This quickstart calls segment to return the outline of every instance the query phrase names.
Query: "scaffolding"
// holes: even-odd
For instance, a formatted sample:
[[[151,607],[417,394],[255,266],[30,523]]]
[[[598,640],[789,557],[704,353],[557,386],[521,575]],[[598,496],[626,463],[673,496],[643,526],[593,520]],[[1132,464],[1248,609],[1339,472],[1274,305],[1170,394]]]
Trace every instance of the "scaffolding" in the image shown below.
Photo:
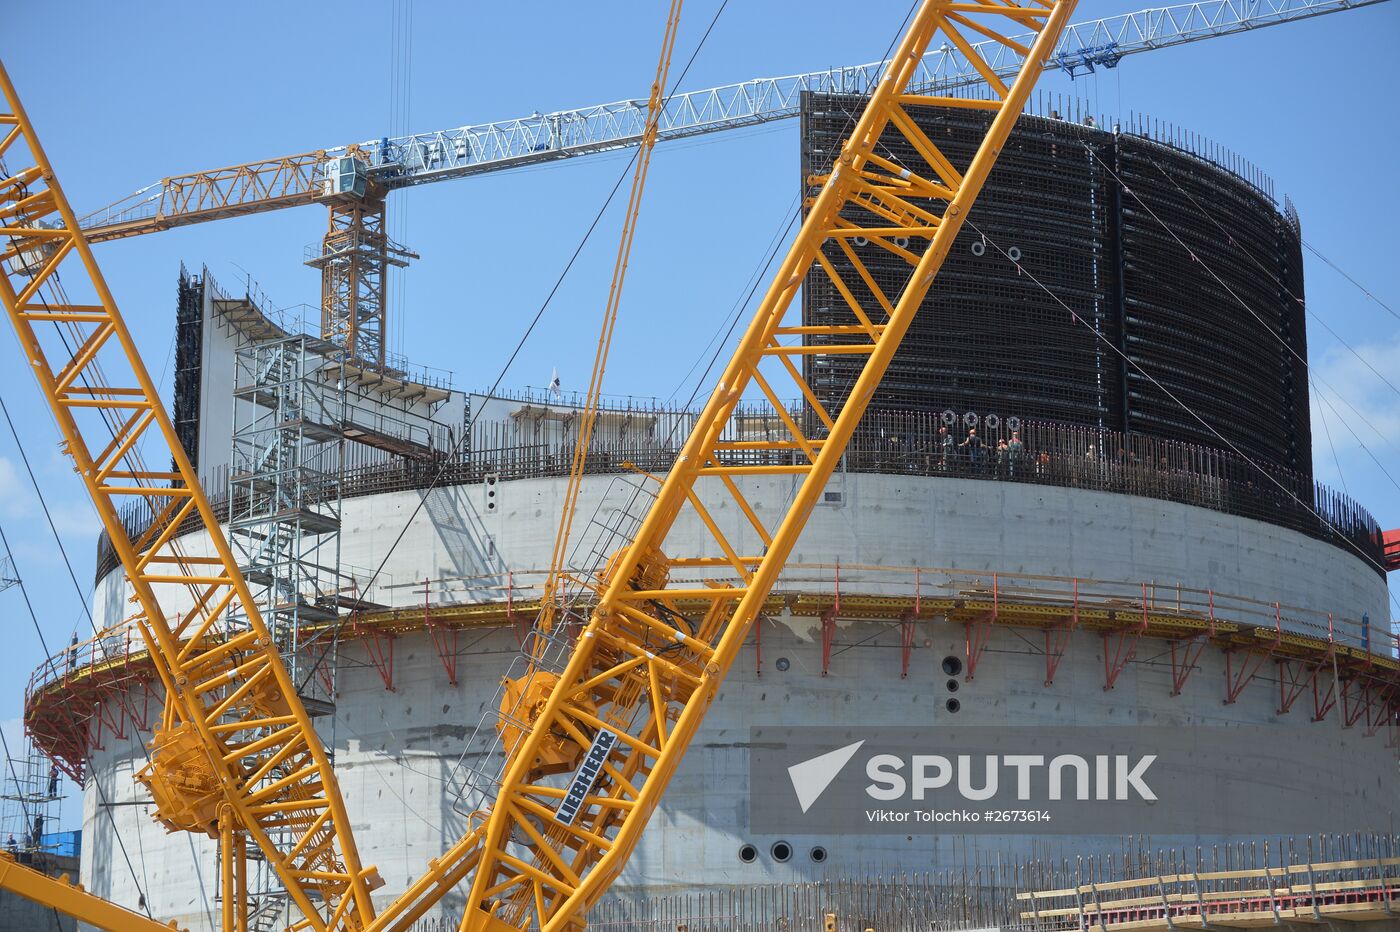
[[[3,790],[0,794],[0,832],[6,851],[30,863],[39,855],[68,853],[57,830],[61,813],[60,772],[57,766],[36,749],[32,741],[26,735],[18,755],[7,755],[4,772],[0,779]],[[10,554],[6,552],[0,555],[0,593],[19,584],[20,580]]]
[[[6,758],[3,780],[4,792],[0,796],[4,811],[0,816],[0,832],[3,836],[5,850],[31,863],[40,855],[71,854],[71,841],[57,831],[61,817],[61,775],[57,766],[35,748],[31,740],[26,737],[19,752]]]
[[[333,696],[321,677],[310,677],[305,658],[318,634],[339,617],[341,502],[339,492],[343,456],[342,413],[345,407],[345,381],[335,371],[342,354],[336,346],[313,336],[300,335],[241,343],[235,353],[234,422],[230,483],[230,536],[243,573],[278,644],[284,662],[315,710],[324,713]]]
[[[452,443],[449,430],[431,419],[432,411],[450,396],[450,388],[384,365],[380,347],[377,366],[357,361],[346,346],[299,331],[271,312],[250,285],[243,297],[215,297],[214,309],[234,332],[232,447],[228,479],[228,533],[242,573],[307,711],[334,727],[339,632],[348,613],[385,608],[366,600],[362,581],[341,564],[342,505],[347,444],[366,446],[396,457],[435,459]],[[278,878],[255,850],[248,850],[248,928],[255,931],[286,926],[287,897]],[[286,776],[277,768],[266,776],[270,782]],[[240,619],[232,618],[232,630],[240,629]]]
[[[344,437],[339,427],[345,405],[345,381],[340,372],[344,352],[325,340],[303,334],[241,339],[235,350],[233,435],[229,479],[229,536],[242,573],[308,711],[315,717],[333,716],[336,624],[340,617],[340,575],[341,481]],[[282,921],[287,898],[267,864],[248,851],[254,867],[248,882],[250,929],[273,928]],[[216,898],[231,895],[221,888]]]

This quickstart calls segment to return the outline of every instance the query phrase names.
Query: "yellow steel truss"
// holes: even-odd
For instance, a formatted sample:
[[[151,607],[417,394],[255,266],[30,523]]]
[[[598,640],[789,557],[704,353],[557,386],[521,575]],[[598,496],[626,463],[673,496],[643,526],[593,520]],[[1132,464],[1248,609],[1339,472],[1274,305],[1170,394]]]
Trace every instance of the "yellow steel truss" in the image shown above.
[[[509,748],[504,780],[487,820],[463,929],[567,929],[583,923],[589,907],[619,874],[740,647],[990,171],[1075,4],[1050,0],[925,0],[829,175],[808,180],[819,191],[784,262],[631,545],[615,559],[598,585],[597,606],[558,680],[543,677],[535,688],[542,699],[532,727]],[[990,100],[949,99],[905,93],[918,62],[938,33],[967,57],[994,91]],[[907,109],[931,105],[975,107],[989,112],[990,126],[971,164],[960,170],[917,125]],[[848,322],[794,327],[784,318],[807,276],[826,275],[847,304]],[[834,354],[864,355],[866,365],[841,404],[828,407],[819,400],[798,364]],[[790,434],[785,440],[722,441],[739,400],[752,388],[769,398]],[[780,523],[769,527],[735,480],[754,475],[793,475],[798,488]],[[994,40],[1025,58],[1017,79],[1008,87],[976,52],[966,33]],[[884,291],[861,258],[876,248],[905,258],[910,274],[896,294]],[[743,535],[724,531],[706,504],[705,486],[717,486],[747,520]],[[703,546],[668,539],[678,515],[692,509],[708,533]],[[903,164],[880,141],[886,131],[897,132],[919,155],[919,164]],[[784,414],[783,392],[800,393],[813,412],[808,424]],[[672,570],[708,568],[703,584],[669,587]],[[1038,34],[1031,49],[1008,38],[1003,32],[1027,28]],[[569,766],[558,767],[561,747]]]
[[[151,743],[152,764],[143,773],[166,827],[220,835],[220,827],[236,823],[280,874],[308,929],[362,927],[374,917],[369,894],[378,877],[360,863],[330,762],[290,679],[132,339],[6,72],[0,67],[4,109],[0,117],[0,297],[81,477],[119,555],[143,617],[139,623],[167,692],[165,716]],[[198,514],[211,540],[212,554],[182,552],[176,538],[181,523]],[[139,539],[130,539],[118,514],[122,504],[143,502],[157,518]],[[140,453],[143,439],[153,443],[152,455],[174,463],[170,469],[146,466]],[[234,869],[235,844],[224,845],[225,870]],[[64,289],[84,292],[71,300]]]
[[[20,864],[13,854],[0,851],[0,888],[68,915],[101,929],[123,932],[173,932],[178,928],[174,923],[162,924],[143,915],[118,906],[84,890],[80,885],[74,884],[66,874],[59,877],[51,877],[38,870]]]
[[[151,214],[100,225],[87,234],[89,242],[104,242],[212,220],[228,218],[280,208],[314,203],[320,195],[330,158],[324,150],[300,154],[165,178],[162,182],[159,200]]]

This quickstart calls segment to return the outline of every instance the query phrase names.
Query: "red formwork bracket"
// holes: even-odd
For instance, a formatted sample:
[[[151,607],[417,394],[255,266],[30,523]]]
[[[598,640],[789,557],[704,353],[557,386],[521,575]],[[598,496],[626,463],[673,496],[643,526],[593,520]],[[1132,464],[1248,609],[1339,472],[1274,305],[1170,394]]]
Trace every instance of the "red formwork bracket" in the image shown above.
[[[1316,692],[1316,681],[1321,669],[1318,664],[1301,661],[1278,660],[1280,698],[1277,714],[1288,714],[1296,702],[1311,685]]]
[[[981,618],[965,623],[965,652],[967,672],[966,678],[970,683],[973,679],[981,658],[988,644],[996,615],[995,611],[984,614]]]
[[[830,662],[836,627],[836,609],[834,607],[821,615],[822,677],[827,676],[829,672]]]
[[[151,692],[146,682],[138,681],[135,686],[116,690],[116,696],[128,720],[138,732],[145,732],[150,730],[150,708]],[[139,703],[130,695],[132,688],[141,691],[141,698]]]
[[[334,684],[334,664],[326,662],[330,648],[324,648],[318,654],[315,644],[307,643],[302,647],[301,651],[309,663],[313,674],[318,678],[327,696],[335,695]],[[352,629],[357,628],[353,624]]]
[[[1076,577],[1073,581],[1073,603],[1070,616],[1066,622],[1048,627],[1044,630],[1045,644],[1045,659],[1046,671],[1044,686],[1048,687],[1053,685],[1054,677],[1071,641],[1073,633],[1078,628],[1080,599],[1079,588],[1079,581]]]
[[[992,591],[992,610],[981,617],[965,624],[965,652],[967,671],[966,679],[970,682],[974,679],[976,669],[990,639],[992,627],[999,617],[999,575],[994,573]]]
[[[901,679],[908,679],[913,645],[915,638],[917,617],[915,613],[907,613],[901,618],[900,625],[901,660]]]
[[[1200,657],[1210,642],[1208,635],[1203,634],[1188,638],[1175,639],[1170,642],[1170,655],[1172,670],[1172,697],[1181,695],[1188,678],[1197,667]]]
[[[1371,690],[1369,684],[1362,683],[1358,684],[1358,680],[1354,678],[1343,681],[1341,692],[1341,699],[1343,714],[1343,726],[1347,728],[1354,727],[1361,719],[1363,714],[1370,712],[1371,702]],[[1359,685],[1359,690],[1354,690],[1354,687]]]
[[[439,622],[428,620],[426,626],[432,642],[448,678],[449,685],[455,688],[458,684],[457,668],[459,641],[459,630]]]
[[[1111,691],[1129,662],[1135,659],[1137,647],[1143,634],[1147,631],[1149,618],[1149,599],[1147,583],[1143,583],[1142,588],[1140,621],[1128,628],[1122,628],[1115,632],[1105,632],[1102,636],[1105,673],[1104,691]],[[1110,651],[1110,643],[1114,647]]]
[[[1314,712],[1312,722],[1322,722],[1338,702],[1338,683],[1336,677],[1334,676],[1325,692],[1321,689],[1321,672],[1313,680],[1313,696]]]
[[[1365,735],[1371,737],[1375,736],[1382,726],[1386,726],[1393,722],[1396,716],[1396,710],[1391,693],[1392,687],[1388,684],[1380,684],[1373,688],[1375,699],[1373,709],[1367,713]]]
[[[1045,646],[1045,677],[1043,685],[1047,687],[1052,686],[1056,674],[1069,646],[1075,627],[1074,623],[1067,623],[1048,627],[1044,630]]]
[[[1226,697],[1223,704],[1234,704],[1246,688],[1255,678],[1269,658],[1268,654],[1257,652],[1228,649],[1224,652],[1225,661]],[[1236,664],[1234,654],[1243,653],[1244,657],[1240,663]]]
[[[394,645],[395,635],[391,633],[381,634],[376,628],[366,625],[355,625],[354,630],[364,644],[368,658],[380,676],[387,691],[396,692],[394,684]]]
[[[1137,646],[1142,634],[1142,627],[1135,625],[1128,629],[1121,630],[1115,633],[1106,632],[1102,634],[1105,679],[1103,690],[1109,691],[1115,688],[1117,680],[1130,662],[1135,659]]]

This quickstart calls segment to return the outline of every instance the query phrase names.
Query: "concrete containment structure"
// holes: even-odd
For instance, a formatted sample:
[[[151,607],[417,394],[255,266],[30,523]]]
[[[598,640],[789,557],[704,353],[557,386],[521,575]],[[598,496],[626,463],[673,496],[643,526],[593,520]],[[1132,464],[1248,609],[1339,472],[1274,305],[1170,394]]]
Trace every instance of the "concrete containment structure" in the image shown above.
[[[777,589],[778,611],[764,618],[724,688],[618,891],[635,897],[675,894],[696,885],[709,889],[958,864],[967,856],[960,838],[754,836],[748,829],[747,741],[752,724],[1110,725],[1283,723],[1314,715],[1311,694],[1281,714],[1279,684],[1309,653],[1262,642],[1267,662],[1242,683],[1225,661],[1241,631],[1273,630],[1275,602],[1288,643],[1324,645],[1331,640],[1348,652],[1361,644],[1360,617],[1385,617],[1385,581],[1352,552],[1302,533],[1192,505],[1092,490],[954,477],[851,473],[834,483],[841,499],[818,509]],[[517,655],[547,561],[563,487],[559,479],[536,477],[382,493],[345,502],[345,561],[365,567],[386,556],[383,574],[365,598],[390,607],[355,620],[339,652],[335,716],[320,727],[332,747],[363,855],[386,878],[385,896],[400,890],[466,827],[451,790],[468,738],[495,702],[499,679]],[[111,731],[123,713],[114,707],[93,724],[90,778],[101,782],[111,809],[99,812],[98,793],[87,793],[83,878],[90,889],[124,903],[139,894],[115,847],[114,832],[144,852],[140,881],[153,910],[197,927],[212,927],[217,865],[212,840],[165,833],[150,819],[131,776],[144,763],[139,722]],[[585,481],[580,513],[608,522],[637,479],[597,475]],[[1099,849],[1094,839],[1042,840],[982,839],[1009,858]],[[120,626],[127,591],[119,570],[101,580],[98,603],[104,622]],[[1167,657],[1168,637],[1188,646],[1205,642],[1211,601],[1219,629],[1234,628],[1180,669]],[[771,518],[789,492],[782,480],[753,480],[745,492]],[[1293,775],[1299,802],[1329,792],[1303,769]],[[1059,606],[1063,616],[1030,621],[1016,610],[1033,604]],[[1393,752],[1385,751],[1373,776],[1396,789]],[[158,708],[135,687],[109,704]],[[741,519],[715,500],[715,514],[737,533]],[[1064,628],[1077,590],[1081,630]],[[1392,813],[1374,812],[1368,824],[1387,825]],[[1339,727],[1339,706],[1318,727]],[[783,861],[772,854],[781,842],[791,854]],[[994,595],[998,614],[982,619]],[[189,552],[207,549],[191,534]],[[407,521],[403,544],[390,549]]]
[[[1264,464],[1167,434],[1032,419],[1015,411],[957,414],[953,428],[978,427],[993,445],[985,456],[943,445],[944,411],[881,409],[861,427],[610,901],[595,916],[602,928],[729,928],[806,928],[828,910],[881,928],[994,926],[1020,908],[1013,894],[1123,876],[1264,868],[1284,856],[1247,847],[1255,838],[1132,839],[1022,835],[753,833],[749,804],[750,728],[756,725],[1101,726],[1301,726],[1346,731],[1358,751],[1346,764],[1374,790],[1341,832],[1390,831],[1400,784],[1393,745],[1400,668],[1389,624],[1380,530],[1363,508],[1282,462]],[[467,829],[460,795],[490,735],[500,680],[517,662],[537,610],[561,509],[579,411],[563,397],[465,395],[400,368],[378,383],[357,375],[355,410],[328,431],[349,450],[300,502],[339,537],[334,553],[330,587],[296,592],[306,649],[295,658],[305,682],[329,701],[317,727],[333,753],[361,855],[386,881],[376,898],[390,900]],[[128,624],[130,592],[111,548],[100,546],[95,612],[104,634],[49,659],[29,684],[25,720],[37,743],[86,782],[82,879],[90,891],[194,929],[217,929],[221,897],[214,840],[162,831],[134,779],[163,700],[148,657]],[[570,570],[592,575],[630,535],[696,414],[634,403],[602,412],[579,505]],[[229,453],[229,411],[235,367],[220,357],[267,338],[254,300],[181,310],[199,372],[186,377],[177,417],[221,515],[240,523],[239,468]],[[1395,857],[1394,839],[1368,836],[1356,848],[1289,846],[1286,863]],[[1336,791],[1322,772],[1302,765],[1270,785],[1296,808]],[[792,500],[791,478],[759,476],[742,490],[770,526]],[[731,499],[707,498],[704,504],[737,546],[761,546]],[[756,405],[735,419],[741,440],[784,429],[773,409]],[[285,917],[267,877],[256,907],[268,929]],[[440,903],[422,929],[455,928],[461,895]],[[187,554],[210,552],[203,529],[179,529]],[[997,456],[994,442],[1015,430],[1026,449]],[[693,516],[683,516],[676,539],[705,539]],[[244,307],[239,337],[227,330],[232,306]],[[1225,750],[1229,730],[1200,729]],[[130,514],[130,531],[146,530],[150,516]]]

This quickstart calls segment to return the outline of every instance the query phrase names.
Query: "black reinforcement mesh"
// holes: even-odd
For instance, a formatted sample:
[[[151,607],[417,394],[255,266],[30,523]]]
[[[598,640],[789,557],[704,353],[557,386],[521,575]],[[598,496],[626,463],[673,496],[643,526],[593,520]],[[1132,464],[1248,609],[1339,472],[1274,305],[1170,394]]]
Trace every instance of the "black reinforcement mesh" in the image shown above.
[[[178,279],[174,390],[172,409],[172,419],[176,433],[192,465],[198,467],[199,425],[201,398],[203,338],[203,284],[201,278],[189,275],[182,265]]]
[[[1306,354],[1302,305],[1301,255],[1298,235],[1266,196],[1228,171],[1182,150],[1139,137],[1049,118],[1023,115],[872,403],[876,409],[966,414],[1053,421],[1224,447],[1220,440],[1165,393],[1175,395],[1248,456],[1272,465],[1311,475],[1306,371],[1291,353]],[[860,97],[807,95],[802,106],[802,178],[824,173],[853,124]],[[969,163],[990,121],[988,113],[964,109],[910,108],[921,128],[960,169]],[[820,272],[810,275],[803,292],[804,324],[851,323],[850,311],[828,277]],[[807,375],[823,401],[837,404],[852,384],[864,357],[840,356],[809,360]],[[854,247],[883,291],[896,294],[911,269],[901,258],[871,243]],[[929,177],[937,177],[896,130],[888,130],[878,153]],[[859,301],[873,307],[876,300],[838,250],[826,252]],[[1012,253],[1051,293],[1020,272],[991,243]]]

